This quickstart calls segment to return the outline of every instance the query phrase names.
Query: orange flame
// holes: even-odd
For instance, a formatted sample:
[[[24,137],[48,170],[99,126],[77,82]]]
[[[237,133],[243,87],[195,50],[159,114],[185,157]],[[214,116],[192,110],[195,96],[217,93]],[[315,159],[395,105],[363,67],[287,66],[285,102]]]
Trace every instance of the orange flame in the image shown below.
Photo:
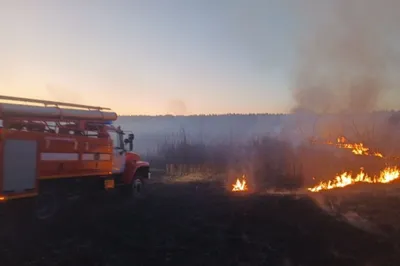
[[[337,139],[338,144],[339,143],[344,143],[348,140],[343,136],[339,137]]]
[[[356,183],[388,183],[399,178],[400,172],[397,167],[387,167],[381,171],[379,176],[370,177],[365,173],[362,167],[361,170],[355,177],[352,177],[351,173],[347,172],[343,172],[341,175],[337,175],[335,179],[325,182],[321,182],[317,185],[311,188],[307,189],[312,192],[317,192],[323,190],[328,190],[336,188],[340,188],[355,184]]]
[[[247,185],[245,178],[245,175],[242,176],[242,182],[238,177],[236,180],[235,184],[233,184],[232,192],[233,191],[246,191],[248,190]]]
[[[346,143],[349,141],[343,136],[339,137],[338,136],[336,143],[334,143],[331,141],[325,141],[324,144],[333,145],[337,146],[339,148],[347,149],[351,149],[353,154],[358,155],[374,156],[378,157],[383,158],[383,157],[382,153],[376,151],[371,153],[370,154],[370,150],[367,146],[366,148],[363,143]]]

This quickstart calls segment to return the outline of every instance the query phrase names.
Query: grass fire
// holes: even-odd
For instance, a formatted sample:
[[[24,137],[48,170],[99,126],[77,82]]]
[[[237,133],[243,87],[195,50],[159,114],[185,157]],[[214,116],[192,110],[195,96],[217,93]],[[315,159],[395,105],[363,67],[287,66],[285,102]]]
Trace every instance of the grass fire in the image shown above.
[[[241,179],[237,178],[235,183],[233,185],[232,191],[247,191],[248,189],[245,175],[243,175]]]
[[[307,189],[310,191],[313,192],[318,192],[324,190],[329,190],[337,188],[341,188],[345,187],[359,183],[368,183],[372,184],[381,183],[389,183],[399,178],[400,171],[397,166],[387,166],[382,170],[380,170],[379,174],[371,175],[365,172],[364,167],[360,167],[360,171],[354,174],[350,171],[343,171],[337,174],[333,179],[326,181],[322,181],[316,185]],[[328,141],[324,141],[320,143],[324,144],[331,145],[340,149],[350,149],[354,155],[363,156],[372,156],[380,158],[385,158],[381,152],[376,151],[372,151],[369,147],[365,146],[363,142],[358,142],[353,143],[349,142],[347,138],[343,136],[341,136],[336,139],[336,142]],[[316,141],[311,142],[314,144],[319,143]]]
[[[336,176],[335,179],[326,182],[322,182],[311,188],[307,189],[312,192],[317,192],[323,190],[328,190],[336,188],[342,188],[351,185],[359,183],[389,183],[399,178],[400,173],[398,167],[387,167],[381,171],[379,176],[370,176],[366,173],[365,173],[363,167],[357,175],[353,175],[349,172],[344,172]]]
[[[321,142],[324,144],[331,145],[333,145],[339,148],[345,149],[349,149],[351,150],[353,154],[357,155],[372,156],[383,158],[383,154],[377,151],[371,151],[370,148],[365,146],[362,142],[358,143],[349,143],[347,139],[343,136],[337,138],[336,142],[328,141]]]
[[[31,227],[25,224],[30,219],[1,220],[4,225],[0,247],[0,265],[55,265],[60,261],[71,264],[108,265],[125,265],[133,253],[139,265],[186,265],[195,263],[203,265],[247,265],[324,265],[328,259],[332,265],[389,265],[400,260],[396,249],[400,235],[395,211],[391,211],[387,208],[400,205],[400,196],[381,194],[375,191],[379,182],[391,189],[400,177],[400,166],[389,164],[389,157],[369,156],[352,152],[353,148],[344,144],[362,143],[364,148],[372,146],[369,142],[358,141],[353,143],[342,138],[333,145],[310,145],[306,136],[298,147],[279,136],[267,136],[238,142],[198,142],[183,129],[175,140],[163,141],[154,157],[148,156],[153,166],[151,179],[146,181],[142,194],[129,200],[118,198],[96,200],[92,203],[71,203],[67,213],[54,220],[48,225]],[[350,197],[349,188],[363,183],[369,184],[373,194],[364,193]],[[325,180],[311,180],[312,176],[334,178]],[[379,146],[381,154],[391,154]],[[80,218],[70,220],[66,214]],[[23,239],[23,245],[17,243],[16,239]],[[320,170],[319,174],[308,170]],[[327,215],[334,211],[336,216]]]

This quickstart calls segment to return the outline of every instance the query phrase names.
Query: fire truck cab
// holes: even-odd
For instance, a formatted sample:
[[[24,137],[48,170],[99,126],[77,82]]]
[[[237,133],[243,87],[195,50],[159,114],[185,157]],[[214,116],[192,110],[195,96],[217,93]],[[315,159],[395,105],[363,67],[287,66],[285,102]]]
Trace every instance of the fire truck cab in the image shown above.
[[[37,218],[46,218],[54,214],[57,199],[86,194],[90,190],[112,190],[119,189],[125,194],[131,195],[140,193],[145,180],[150,178],[150,166],[148,162],[142,161],[140,156],[133,151],[134,134],[130,132],[125,132],[119,127],[115,127],[113,123],[117,118],[117,114],[111,111],[107,108],[41,100],[4,96],[0,96],[0,100],[7,101],[0,103],[0,119],[2,123],[0,129],[0,204],[23,198],[33,198],[36,202]],[[18,105],[14,102],[26,102]]]

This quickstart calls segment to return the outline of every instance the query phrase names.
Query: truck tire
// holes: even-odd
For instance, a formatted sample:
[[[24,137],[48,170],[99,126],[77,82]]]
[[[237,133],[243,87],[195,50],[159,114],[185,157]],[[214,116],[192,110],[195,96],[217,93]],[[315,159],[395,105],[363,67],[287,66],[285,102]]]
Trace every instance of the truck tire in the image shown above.
[[[144,190],[145,186],[143,178],[139,177],[135,177],[132,181],[131,187],[132,195],[135,198],[142,198],[144,195]]]
[[[135,176],[132,180],[131,184],[123,186],[123,196],[129,198],[133,198],[138,199],[143,198],[144,194],[144,187],[145,187],[143,178]]]
[[[142,190],[142,187],[143,183],[141,179],[142,178],[135,178],[132,183],[132,192],[135,194],[140,194]]]
[[[56,216],[59,210],[60,206],[60,200],[58,196],[57,195],[56,191],[49,190],[45,190],[38,195],[35,200],[34,207],[34,211],[33,209],[35,219],[38,221],[43,221],[41,222],[53,220]]]

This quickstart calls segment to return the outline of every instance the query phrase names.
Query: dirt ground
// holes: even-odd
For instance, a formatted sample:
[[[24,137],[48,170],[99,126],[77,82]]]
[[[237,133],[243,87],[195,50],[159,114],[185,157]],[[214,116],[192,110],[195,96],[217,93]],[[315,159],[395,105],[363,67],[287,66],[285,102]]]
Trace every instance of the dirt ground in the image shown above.
[[[324,211],[315,200],[303,195],[289,195],[264,193],[250,194],[233,193],[226,190],[221,183],[214,181],[190,180],[193,182],[163,182],[155,180],[148,185],[145,197],[133,201],[107,200],[86,206],[82,204],[69,216],[45,226],[20,228],[16,225],[10,229],[0,242],[0,265],[42,265],[100,265],[105,266],[134,265],[277,265],[287,266],[302,265],[366,265],[400,265],[399,239],[393,234],[374,234],[361,229]],[[399,204],[392,205],[394,212],[398,212]]]

